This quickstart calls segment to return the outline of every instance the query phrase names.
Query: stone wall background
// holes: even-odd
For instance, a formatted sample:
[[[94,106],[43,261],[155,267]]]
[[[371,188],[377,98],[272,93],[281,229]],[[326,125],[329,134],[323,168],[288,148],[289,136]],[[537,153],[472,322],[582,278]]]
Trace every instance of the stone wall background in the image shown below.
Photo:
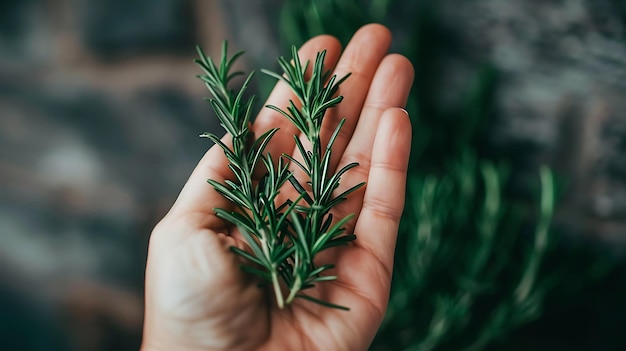
[[[193,63],[195,43],[216,54],[223,39],[230,39],[232,50],[245,49],[249,66],[268,67],[280,51],[274,10],[282,1],[214,0],[26,0],[0,3],[0,343],[13,350],[132,350],[139,346],[142,320],[142,283],[147,241],[150,230],[168,208],[208,144],[196,135],[216,127],[208,105],[203,102],[204,88],[194,77],[199,71]],[[626,9],[620,0],[520,1],[478,0],[445,0],[437,2],[437,19],[450,40],[442,43],[442,81],[434,87],[443,107],[454,98],[474,67],[488,60],[499,70],[501,79],[495,102],[495,121],[487,136],[491,152],[513,158],[523,178],[532,176],[523,172],[544,161],[554,166],[569,184],[559,212],[558,224],[568,236],[602,243],[602,250],[619,254],[624,251],[626,208],[626,128],[624,90],[626,83]],[[412,23],[418,2],[406,1],[395,7],[393,26],[401,39]],[[597,324],[612,327],[616,319]]]

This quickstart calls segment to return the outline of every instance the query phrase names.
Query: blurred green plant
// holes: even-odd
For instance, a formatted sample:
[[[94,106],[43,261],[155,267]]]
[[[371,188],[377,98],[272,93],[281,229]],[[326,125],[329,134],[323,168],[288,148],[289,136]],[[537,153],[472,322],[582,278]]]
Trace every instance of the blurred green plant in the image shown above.
[[[434,350],[438,349],[481,350],[496,338],[500,337],[510,330],[539,317],[546,281],[538,279],[538,272],[547,249],[549,234],[548,230],[554,207],[554,179],[549,169],[543,167],[540,172],[541,190],[539,212],[533,237],[521,235],[524,221],[525,208],[507,198],[505,188],[510,171],[504,164],[480,159],[468,153],[451,163],[448,171],[439,175],[427,174],[412,176],[407,191],[411,198],[407,203],[402,229],[398,240],[397,259],[389,308],[374,348],[382,350]]]
[[[555,182],[551,171],[544,167],[537,171],[536,195],[531,202],[515,197],[508,189],[512,175],[507,160],[488,157],[481,151],[481,137],[489,122],[498,78],[496,70],[488,64],[476,67],[474,78],[468,82],[461,99],[452,106],[441,106],[436,96],[440,82],[440,57],[444,35],[438,25],[434,1],[415,2],[412,28],[405,28],[404,39],[398,47],[414,64],[417,78],[407,105],[415,127],[405,209],[397,246],[395,268],[390,301],[386,317],[372,346],[373,350],[482,350],[514,329],[537,318],[541,312],[544,296],[552,280],[541,269],[551,238],[549,229],[554,210]],[[302,43],[312,36],[323,33],[335,35],[345,44],[360,25],[372,22],[390,23],[390,12],[401,1],[387,0],[285,0],[282,10],[280,31],[285,44]]]

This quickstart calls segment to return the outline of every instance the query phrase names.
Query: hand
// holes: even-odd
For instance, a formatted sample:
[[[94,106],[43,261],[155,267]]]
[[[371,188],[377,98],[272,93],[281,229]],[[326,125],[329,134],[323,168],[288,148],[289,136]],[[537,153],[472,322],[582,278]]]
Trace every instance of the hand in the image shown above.
[[[155,228],[151,237],[147,264],[144,338],[143,350],[365,350],[372,341],[385,313],[388,301],[398,225],[403,208],[407,166],[410,148],[411,128],[407,113],[403,110],[413,78],[413,67],[407,59],[397,54],[387,54],[391,40],[390,32],[382,25],[367,25],[356,33],[342,54],[339,42],[331,36],[319,36],[305,43],[299,52],[302,61],[313,60],[318,51],[327,50],[325,65],[340,77],[351,71],[351,76],[339,89],[345,100],[323,121],[331,131],[342,117],[348,118],[333,149],[333,166],[339,166],[355,161],[361,164],[341,177],[346,187],[365,181],[367,186],[352,194],[334,210],[335,218],[356,213],[346,232],[357,234],[357,239],[348,246],[331,249],[323,259],[336,264],[337,281],[321,282],[308,293],[330,302],[349,307],[350,311],[337,310],[298,299],[283,309],[277,309],[271,289],[258,289],[256,280],[240,270],[241,258],[228,250],[230,246],[246,247],[237,230],[214,214],[213,207],[228,207],[228,202],[205,181],[210,178],[221,182],[230,175],[226,159],[220,147],[212,147],[198,164],[171,210]],[[285,117],[265,107],[259,114],[252,128],[256,135],[274,127],[281,128],[266,150],[274,155],[294,154],[293,135],[298,132]],[[293,96],[285,83],[279,81],[268,100],[268,104],[284,107]]]

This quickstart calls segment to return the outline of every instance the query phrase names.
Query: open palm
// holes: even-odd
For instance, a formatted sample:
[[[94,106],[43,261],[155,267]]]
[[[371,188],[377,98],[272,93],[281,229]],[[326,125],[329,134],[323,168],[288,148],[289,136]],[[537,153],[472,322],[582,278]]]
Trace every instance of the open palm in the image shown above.
[[[324,118],[325,128],[332,131],[342,116],[347,120],[333,148],[333,166],[338,167],[356,161],[361,165],[341,177],[346,187],[366,180],[367,186],[354,193],[334,209],[334,218],[341,218],[351,213],[357,214],[347,228],[347,233],[356,233],[358,238],[348,246],[328,250],[320,260],[336,263],[337,280],[318,284],[309,294],[318,298],[351,308],[349,312],[324,307],[299,298],[282,310],[277,307],[271,291],[258,288],[258,281],[240,270],[241,258],[229,250],[230,246],[246,247],[236,228],[214,215],[214,207],[227,208],[231,205],[206,182],[207,178],[221,181],[232,176],[220,147],[211,148],[197,166],[171,210],[152,232],[146,276],[146,306],[143,350],[363,350],[369,346],[381,322],[387,306],[398,225],[403,206],[411,133],[410,121],[403,108],[413,79],[413,70],[409,61],[401,55],[387,54],[392,36],[384,26],[369,25],[358,30],[342,54],[339,42],[331,36],[319,36],[306,43],[298,52],[302,60],[312,60],[318,51],[327,50],[325,62],[340,77],[351,71],[351,76],[338,90],[345,100]],[[251,129],[258,135],[271,128],[281,128],[265,150],[274,155],[296,155],[293,136],[299,133],[289,121],[275,111],[263,108]],[[285,83],[279,81],[266,103],[283,107],[294,97]]]

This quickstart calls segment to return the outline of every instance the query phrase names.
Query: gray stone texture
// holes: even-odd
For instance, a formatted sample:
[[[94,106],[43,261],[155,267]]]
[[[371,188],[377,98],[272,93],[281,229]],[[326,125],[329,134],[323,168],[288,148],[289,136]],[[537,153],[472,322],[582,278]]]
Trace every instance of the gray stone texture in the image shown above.
[[[621,150],[624,136],[624,89],[626,85],[626,27],[624,5],[619,1],[509,1],[485,0],[481,1],[443,1],[441,15],[448,27],[463,43],[462,61],[475,63],[486,61],[491,62],[500,73],[501,79],[496,98],[496,120],[489,133],[491,147],[520,161],[522,165],[551,164],[567,184],[559,212],[559,222],[577,234],[599,238],[621,251],[626,238],[624,223],[626,216],[626,179],[622,172],[626,159]]]

